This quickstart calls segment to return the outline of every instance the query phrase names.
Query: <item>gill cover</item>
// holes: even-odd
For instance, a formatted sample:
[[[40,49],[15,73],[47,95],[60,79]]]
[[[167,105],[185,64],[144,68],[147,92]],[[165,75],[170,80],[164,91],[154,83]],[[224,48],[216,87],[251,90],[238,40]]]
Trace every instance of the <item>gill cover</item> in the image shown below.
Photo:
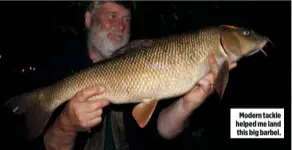
[[[227,25],[221,25],[222,31],[220,37],[220,41],[223,48],[225,52],[229,57],[231,53],[237,55],[235,56],[240,56],[242,53],[241,46],[240,42],[238,38],[235,34],[235,30],[239,29],[238,27]]]

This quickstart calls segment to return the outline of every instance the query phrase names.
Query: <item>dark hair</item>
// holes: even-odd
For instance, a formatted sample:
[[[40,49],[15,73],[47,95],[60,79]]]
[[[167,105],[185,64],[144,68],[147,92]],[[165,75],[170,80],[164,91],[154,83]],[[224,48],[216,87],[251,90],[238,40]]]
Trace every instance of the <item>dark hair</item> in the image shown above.
[[[136,8],[136,3],[133,1],[116,1],[114,2],[123,6],[127,9],[131,11],[132,13]]]
[[[120,5],[124,7],[130,11],[132,14],[133,12],[136,8],[136,3],[134,1],[130,1],[116,0],[103,0],[101,1],[94,1],[90,2],[87,8],[88,11],[93,11],[91,10],[95,9],[96,5],[108,2],[112,2]]]

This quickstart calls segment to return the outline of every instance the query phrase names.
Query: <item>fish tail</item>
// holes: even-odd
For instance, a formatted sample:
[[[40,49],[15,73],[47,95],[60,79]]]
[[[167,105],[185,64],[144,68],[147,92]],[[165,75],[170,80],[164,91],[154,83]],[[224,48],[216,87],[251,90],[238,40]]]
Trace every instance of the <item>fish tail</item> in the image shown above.
[[[35,91],[36,92],[27,93],[16,96],[12,98],[5,103],[4,102],[4,107],[10,108],[14,113],[15,114],[20,115],[24,115],[25,119],[25,123],[27,131],[27,136],[28,140],[36,138],[37,136],[41,134],[47,123],[52,114],[53,113],[45,109],[44,108],[42,102],[43,99],[41,98],[40,93]]]
[[[25,114],[30,107],[32,107],[37,100],[37,96],[36,92],[32,92],[30,93],[26,93],[13,97],[6,102],[4,103],[4,107],[9,108],[16,114],[19,115]]]

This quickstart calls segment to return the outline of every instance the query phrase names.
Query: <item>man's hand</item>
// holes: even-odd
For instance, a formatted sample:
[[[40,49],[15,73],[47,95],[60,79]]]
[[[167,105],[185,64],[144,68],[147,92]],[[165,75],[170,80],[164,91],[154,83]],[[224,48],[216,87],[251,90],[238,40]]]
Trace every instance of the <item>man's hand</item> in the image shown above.
[[[102,108],[108,105],[110,103],[106,100],[99,100],[89,101],[87,100],[91,97],[102,93],[104,89],[102,88],[86,88],[75,95],[68,103],[59,117],[60,125],[62,129],[75,132],[82,131],[87,131],[91,128],[97,125],[101,122],[102,118],[101,119],[102,111],[103,113]]]
[[[214,86],[213,88],[214,83],[219,71],[214,57],[212,55],[209,60],[209,64],[211,67],[211,71],[202,79],[194,86],[192,90],[183,97],[183,101],[187,109],[191,109],[191,110],[195,109],[201,104],[202,104],[205,99],[214,92]],[[237,65],[237,63],[232,63],[228,66],[230,70],[236,67]]]
[[[194,110],[199,107],[210,94],[214,91],[213,86],[213,85],[218,73],[218,68],[215,62],[215,61],[214,57],[211,57],[209,63],[211,67],[211,71],[193,87],[191,91],[186,94],[186,95],[163,110],[160,112],[157,124],[158,131],[163,138],[170,139],[175,137],[184,130],[184,123]],[[232,63],[229,67],[231,69],[235,68],[237,65],[236,63]]]
[[[57,149],[64,150],[71,150],[74,144],[77,132],[82,131],[87,131],[91,128],[101,123],[102,108],[108,105],[110,103],[106,100],[99,100],[89,101],[88,99],[93,96],[103,93],[103,88],[86,88],[76,94],[66,105],[64,109],[58,117],[58,118],[55,122],[45,134],[44,137],[44,143],[47,150],[53,150]]]

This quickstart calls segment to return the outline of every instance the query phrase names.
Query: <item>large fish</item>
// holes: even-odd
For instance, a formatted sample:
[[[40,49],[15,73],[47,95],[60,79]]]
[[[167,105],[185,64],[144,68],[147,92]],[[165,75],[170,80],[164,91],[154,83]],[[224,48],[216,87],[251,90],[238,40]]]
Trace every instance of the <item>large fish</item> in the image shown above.
[[[259,35],[252,30],[228,25],[221,25],[204,28],[191,33],[180,34],[154,39],[141,40],[133,42],[123,48],[112,58],[95,64],[50,86],[37,89],[29,93],[25,93],[12,98],[4,105],[10,108],[17,114],[24,114],[26,117],[26,123],[28,131],[28,138],[34,138],[40,134],[49,120],[53,111],[64,102],[70,99],[79,91],[87,87],[99,86],[101,85],[105,87],[105,92],[98,96],[93,97],[89,100],[107,99],[114,104],[137,103],[132,114],[138,125],[142,128],[146,126],[159,100],[180,96],[186,93],[203,77],[210,71],[208,60],[211,55],[215,57],[217,65],[220,69],[215,84],[215,89],[221,98],[224,92],[229,76],[229,64],[237,61],[244,56],[249,56],[260,51],[265,52],[261,49],[270,41],[267,37]]]

